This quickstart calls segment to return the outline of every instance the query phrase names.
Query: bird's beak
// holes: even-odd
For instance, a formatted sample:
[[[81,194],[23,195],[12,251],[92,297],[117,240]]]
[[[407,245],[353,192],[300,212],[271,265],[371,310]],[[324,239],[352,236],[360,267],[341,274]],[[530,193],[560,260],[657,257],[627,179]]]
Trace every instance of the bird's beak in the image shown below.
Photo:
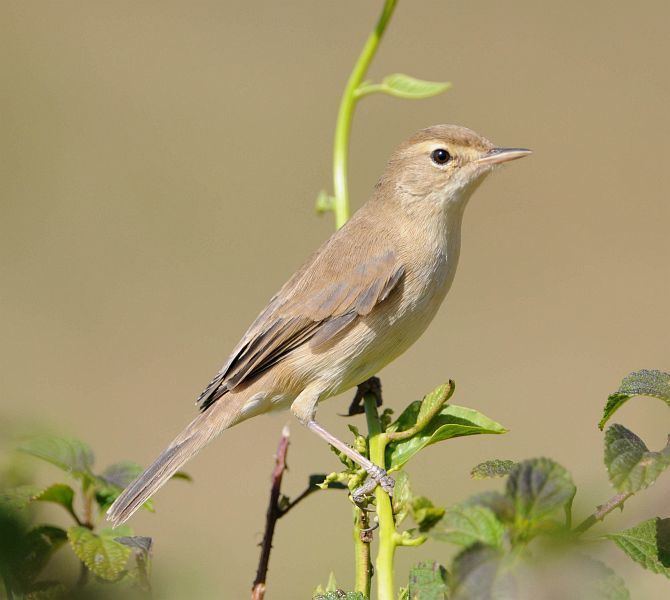
[[[493,148],[475,162],[479,165],[494,165],[499,164],[524,157],[532,153],[531,150],[523,148]]]

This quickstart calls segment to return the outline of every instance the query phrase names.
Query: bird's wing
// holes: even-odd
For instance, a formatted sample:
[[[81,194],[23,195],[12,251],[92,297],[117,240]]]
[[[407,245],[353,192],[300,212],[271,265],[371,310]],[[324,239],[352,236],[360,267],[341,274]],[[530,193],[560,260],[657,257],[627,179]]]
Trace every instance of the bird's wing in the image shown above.
[[[377,304],[384,301],[403,277],[404,268],[393,249],[382,249],[368,227],[364,225],[349,228],[349,235],[344,236],[341,229],[316,253],[303,266],[272,299],[247,331],[223,367],[198,398],[197,403],[203,411],[224,394],[261,373],[281,360],[294,350],[308,342],[314,349],[326,343],[360,316],[368,315]]]

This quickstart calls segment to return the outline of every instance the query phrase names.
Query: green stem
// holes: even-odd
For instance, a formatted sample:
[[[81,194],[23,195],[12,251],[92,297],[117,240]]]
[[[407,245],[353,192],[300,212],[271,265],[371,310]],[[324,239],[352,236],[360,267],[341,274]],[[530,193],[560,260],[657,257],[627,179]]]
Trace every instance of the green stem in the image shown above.
[[[368,528],[368,522],[366,513],[357,507],[354,507],[354,530],[353,530],[355,554],[355,591],[363,594],[366,598],[370,598],[371,579],[372,573],[370,557],[370,540],[364,539],[366,535],[363,530]]]
[[[335,215],[336,225],[338,229],[343,226],[348,219],[350,211],[349,204],[347,174],[348,151],[353,114],[358,99],[357,90],[365,76],[396,6],[398,0],[385,0],[384,6],[375,28],[369,36],[349,77],[340,103],[335,133],[333,155],[333,174],[334,196],[333,208]]]
[[[394,600],[394,555],[400,537],[396,530],[391,499],[388,494],[380,485],[375,488],[376,507],[379,526],[379,545],[376,559],[377,595],[377,600]],[[376,404],[376,398],[371,394],[367,394],[364,399],[366,416],[369,434],[369,452],[371,461],[386,470],[385,451],[389,440],[386,434],[382,430]]]

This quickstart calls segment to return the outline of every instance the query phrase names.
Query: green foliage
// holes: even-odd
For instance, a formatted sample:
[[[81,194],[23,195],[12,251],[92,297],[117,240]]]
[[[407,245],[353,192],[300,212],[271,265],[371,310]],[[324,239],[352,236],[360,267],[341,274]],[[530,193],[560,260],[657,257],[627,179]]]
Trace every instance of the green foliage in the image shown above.
[[[129,547],[113,539],[114,533],[109,529],[103,530],[98,534],[85,527],[79,526],[73,526],[66,531],[68,539],[73,550],[79,559],[87,566],[89,570],[102,579],[109,581],[116,581],[124,570],[127,562],[132,552]]]
[[[436,562],[421,562],[414,566],[410,571],[406,598],[409,600],[443,600],[447,598],[448,588],[448,575],[446,569]]]
[[[516,464],[514,461],[509,460],[493,459],[479,464],[472,468],[471,473],[471,477],[474,479],[484,479],[498,477],[502,477],[508,475]]]
[[[618,532],[607,534],[608,538],[612,540],[632,559],[647,569],[656,573],[663,574],[670,579],[670,518],[660,518],[656,517],[643,522],[631,528]]]
[[[367,600],[366,596],[359,592],[346,592],[339,588],[334,573],[330,572],[328,583],[325,588],[320,585],[314,590],[312,597],[313,600]]]
[[[5,580],[5,587],[18,597],[40,599],[70,597],[69,582],[38,580],[40,574],[56,552],[68,544],[73,554],[94,577],[90,579],[91,593],[99,581],[125,584],[123,596],[130,597],[132,589],[143,593],[150,589],[148,577],[150,558],[151,538],[133,536],[130,528],[98,529],[99,515],[142,470],[141,466],[129,461],[118,462],[97,473],[94,469],[94,455],[89,446],[80,440],[43,435],[23,441],[19,447],[21,453],[44,461],[67,473],[78,485],[74,487],[65,483],[54,483],[43,489],[29,483],[0,489],[0,536],[3,532],[2,522],[9,523],[4,532],[8,550],[0,543],[0,573]],[[49,525],[25,526],[34,514],[25,509],[43,501],[62,506],[74,524],[66,529]],[[190,480],[190,476],[179,472],[175,477]],[[76,505],[84,507],[79,515]],[[92,509],[96,503],[100,511]]]
[[[516,465],[511,471],[507,480],[506,495],[514,502],[516,535],[525,536],[530,535],[535,527],[542,526],[553,526],[553,521],[547,522],[558,510],[564,510],[571,505],[576,489],[568,472],[556,462],[545,458],[538,458],[524,461]]]
[[[364,82],[356,89],[356,95],[358,98],[374,93],[382,93],[396,97],[406,99],[424,99],[438,95],[448,90],[452,85],[447,82],[435,82],[418,79],[401,73],[396,73],[384,77],[381,83],[377,84],[370,82]]]
[[[599,423],[599,428],[602,430],[607,422],[616,411],[626,402],[634,396],[645,396],[658,398],[670,405],[670,373],[664,372],[657,370],[642,370],[632,373],[624,378],[618,390],[609,396],[608,400],[605,407],[603,417]]]
[[[438,540],[452,543],[459,546],[467,547],[480,543],[496,548],[502,548],[505,529],[502,523],[491,509],[477,504],[461,504],[446,509],[442,520],[435,529],[433,536]]]
[[[388,431],[401,434],[407,431],[413,431],[416,426],[420,428],[410,437],[390,442],[387,448],[387,464],[390,470],[397,470],[410,460],[414,455],[424,448],[435,443],[453,438],[481,434],[501,434],[507,431],[503,426],[475,410],[454,405],[446,405],[422,427],[419,418],[423,416],[422,409],[424,403],[418,401],[409,405]]]
[[[618,491],[636,492],[653,484],[657,478],[670,464],[670,445],[667,445],[661,452],[651,452],[640,438],[622,425],[615,424],[609,427],[605,434],[605,462],[611,482]]]

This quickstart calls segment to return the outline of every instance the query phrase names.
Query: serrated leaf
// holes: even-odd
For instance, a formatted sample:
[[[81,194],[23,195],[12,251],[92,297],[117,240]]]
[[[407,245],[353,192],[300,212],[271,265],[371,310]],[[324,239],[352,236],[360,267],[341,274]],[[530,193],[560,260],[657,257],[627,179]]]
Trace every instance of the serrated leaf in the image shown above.
[[[640,438],[622,425],[615,424],[609,427],[605,434],[605,463],[611,482],[619,492],[636,492],[653,484],[657,478],[670,464],[670,445],[667,445],[661,452],[651,452]]]
[[[500,477],[508,475],[516,463],[510,460],[492,459],[479,464],[472,468],[471,473],[471,477],[474,479],[482,479]]]
[[[561,465],[547,458],[525,460],[514,467],[508,478],[506,488],[506,494],[513,501],[515,509],[515,528],[520,536],[526,536],[531,530],[545,526],[542,521],[551,516],[559,510],[564,510],[572,501],[576,492],[575,486],[570,475]]]
[[[384,77],[379,87],[378,91],[397,97],[407,99],[423,99],[438,95],[448,90],[451,84],[447,82],[435,82],[418,79],[411,76],[400,73],[396,73]]]
[[[670,578],[670,518],[663,518],[656,517],[643,522],[629,529],[614,533],[607,534],[606,537],[612,540],[632,559],[646,569]]]
[[[98,476],[107,483],[116,486],[120,488],[124,488],[132,482],[144,469],[138,464],[132,461],[122,461],[109,466]]]
[[[462,504],[448,508],[443,517],[436,527],[432,535],[436,539],[467,547],[471,546],[476,543],[481,543],[488,546],[501,548],[505,529],[492,510],[484,506],[472,504]]]
[[[118,542],[126,546],[147,556],[151,554],[153,542],[151,537],[143,536],[122,536],[113,538]]]
[[[412,518],[419,527],[419,531],[424,532],[428,532],[438,523],[445,513],[445,509],[434,505],[431,500],[422,496],[412,498],[411,505]]]
[[[446,600],[448,596],[448,574],[445,568],[437,562],[428,561],[419,563],[410,569],[409,578],[409,583],[406,597],[410,600]]]
[[[464,550],[455,557],[452,566],[452,576],[450,582],[451,600],[487,600],[509,598],[516,598],[516,584],[512,576],[503,566],[503,554],[500,549],[477,544]]]
[[[123,571],[132,552],[130,548],[106,535],[98,535],[85,527],[76,526],[68,529],[67,533],[70,544],[78,558],[84,563],[89,570],[102,579],[109,581],[116,581]]]
[[[72,438],[64,438],[53,436],[39,436],[25,441],[18,447],[20,451],[41,459],[52,464],[69,473],[75,478],[89,480],[93,479],[91,468],[94,462],[94,456],[89,446],[82,441]]]
[[[68,511],[72,515],[76,514],[74,512],[73,504],[75,493],[73,489],[69,485],[57,483],[52,485],[38,493],[33,499],[36,501],[49,502],[55,503],[60,505]]]
[[[607,422],[616,411],[626,402],[634,396],[643,396],[654,397],[663,400],[670,406],[670,373],[663,372],[658,370],[642,370],[632,373],[624,378],[618,390],[609,396],[605,407],[603,416],[598,426],[602,430]]]
[[[387,447],[386,460],[390,468],[397,470],[409,460],[418,452],[427,446],[449,439],[458,437],[481,434],[501,434],[507,431],[503,426],[475,410],[454,405],[446,405],[430,422],[424,429],[408,439],[391,442]],[[406,409],[397,421],[399,425],[398,431],[409,429],[416,421],[421,403],[415,402]]]

